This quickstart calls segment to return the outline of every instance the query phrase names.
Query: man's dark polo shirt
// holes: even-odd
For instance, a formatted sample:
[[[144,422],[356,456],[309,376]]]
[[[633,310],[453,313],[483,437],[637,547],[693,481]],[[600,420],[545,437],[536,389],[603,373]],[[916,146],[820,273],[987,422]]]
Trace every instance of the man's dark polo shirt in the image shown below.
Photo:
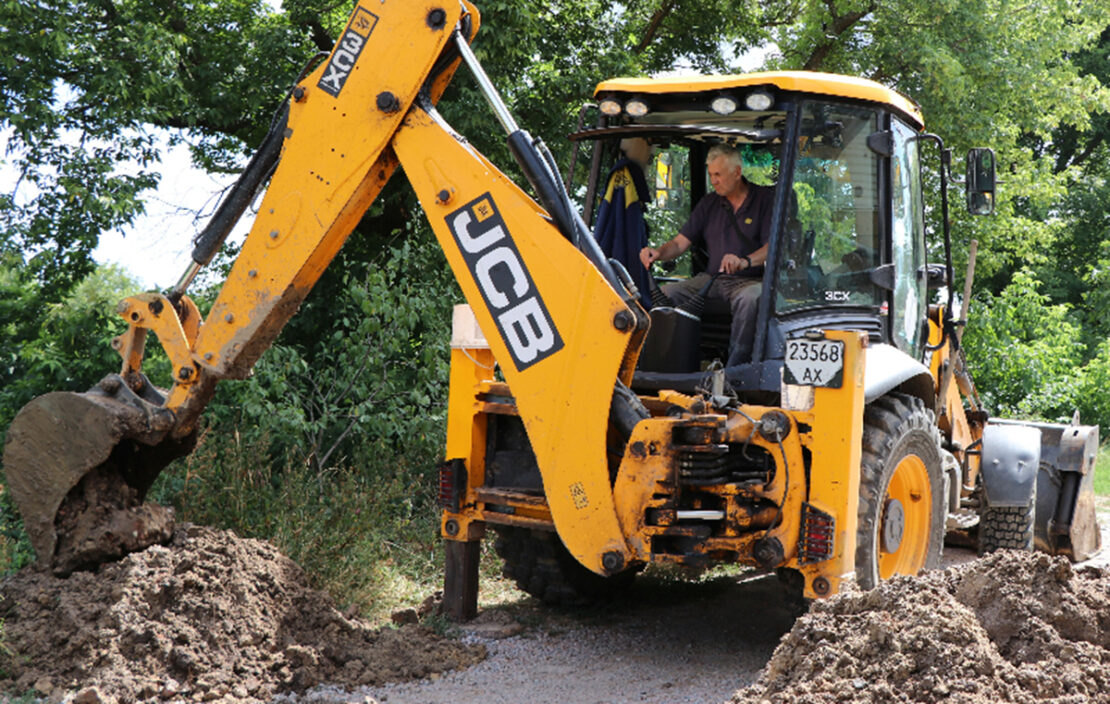
[[[704,244],[708,251],[709,257],[707,273],[715,273],[719,270],[723,256],[729,252],[741,257],[749,255],[769,242],[774,187],[759,186],[746,182],[750,191],[743,204],[734,213],[742,238],[737,237],[736,229],[727,220],[732,217],[731,206],[726,198],[712,191],[705,195],[695,207],[686,223],[679,231],[694,244]],[[764,266],[741,270],[737,275],[743,277],[762,277]]]

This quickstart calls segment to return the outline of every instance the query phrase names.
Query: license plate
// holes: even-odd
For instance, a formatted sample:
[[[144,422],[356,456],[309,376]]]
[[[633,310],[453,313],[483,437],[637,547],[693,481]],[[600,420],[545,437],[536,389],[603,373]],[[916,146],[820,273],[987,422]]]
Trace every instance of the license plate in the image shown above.
[[[844,361],[844,345],[843,341],[823,340],[793,339],[786,342],[786,356],[784,368],[784,382],[788,384],[838,388],[842,385]]]

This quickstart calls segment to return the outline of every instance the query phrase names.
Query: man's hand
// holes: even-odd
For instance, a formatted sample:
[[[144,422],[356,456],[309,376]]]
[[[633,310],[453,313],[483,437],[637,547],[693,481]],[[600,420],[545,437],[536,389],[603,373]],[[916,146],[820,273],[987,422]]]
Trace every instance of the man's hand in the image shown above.
[[[731,253],[723,255],[720,267],[719,272],[727,274],[734,274],[749,268],[748,259],[740,257]]]
[[[646,269],[650,269],[651,265],[657,261],[669,261],[674,259],[686,251],[690,246],[690,240],[680,233],[672,239],[662,245],[658,248],[648,246],[641,249],[639,254],[641,262]]]

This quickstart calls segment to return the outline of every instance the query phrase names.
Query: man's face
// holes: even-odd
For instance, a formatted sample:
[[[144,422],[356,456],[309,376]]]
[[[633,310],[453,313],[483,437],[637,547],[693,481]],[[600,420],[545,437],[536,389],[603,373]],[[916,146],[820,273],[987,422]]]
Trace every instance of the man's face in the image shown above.
[[[707,169],[711,184],[718,195],[726,196],[738,190],[741,182],[741,167],[732,164],[726,156],[719,156],[708,162]]]

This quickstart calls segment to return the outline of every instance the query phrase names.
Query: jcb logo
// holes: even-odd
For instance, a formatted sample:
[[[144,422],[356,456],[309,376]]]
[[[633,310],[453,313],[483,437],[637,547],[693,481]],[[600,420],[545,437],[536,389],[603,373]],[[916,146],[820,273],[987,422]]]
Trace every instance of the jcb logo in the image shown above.
[[[318,83],[319,87],[334,97],[338,96],[363,49],[379,18],[363,8],[359,8],[350,24],[334,50],[322,77]]]
[[[488,192],[447,216],[447,224],[455,239],[489,310],[518,370],[523,370],[560,350],[563,342],[514,242],[505,228],[505,223]]]

